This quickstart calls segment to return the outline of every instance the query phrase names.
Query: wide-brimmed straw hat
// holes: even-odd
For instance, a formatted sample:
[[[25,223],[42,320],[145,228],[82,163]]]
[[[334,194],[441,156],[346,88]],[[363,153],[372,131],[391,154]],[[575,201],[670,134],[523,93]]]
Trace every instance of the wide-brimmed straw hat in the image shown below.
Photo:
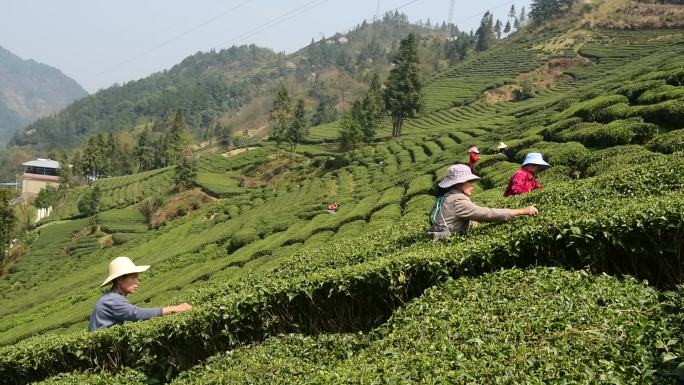
[[[447,170],[447,177],[438,183],[438,186],[442,188],[447,188],[451,186],[469,181],[475,180],[479,180],[480,178],[472,173],[471,169],[466,165],[460,164],[450,166]]]
[[[138,273],[143,272],[149,269],[151,267],[147,265],[136,266],[129,258],[124,256],[120,256],[111,261],[109,265],[109,274],[105,281],[100,285],[103,286],[115,279],[122,276],[133,273]]]
[[[503,142],[500,142],[498,146],[497,145],[497,149],[501,150],[502,149],[508,148],[508,145]]]
[[[533,164],[542,166],[547,167],[551,165],[545,161],[544,160],[541,153],[533,152],[527,154],[522,164],[522,166],[524,166],[528,164]]]

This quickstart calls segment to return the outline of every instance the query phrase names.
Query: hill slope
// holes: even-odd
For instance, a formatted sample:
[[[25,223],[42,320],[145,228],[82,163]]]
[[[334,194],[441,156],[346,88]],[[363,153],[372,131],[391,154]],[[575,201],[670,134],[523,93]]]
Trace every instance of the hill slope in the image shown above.
[[[424,116],[406,121],[405,136],[362,147],[344,167],[327,162],[332,154],[326,147],[308,146],[292,163],[272,159],[275,149],[267,145],[234,156],[214,155],[200,160],[199,187],[222,199],[207,206],[198,205],[158,228],[148,229],[138,203],[146,197],[172,197],[171,169],[98,181],[105,197],[98,228],[89,230],[86,220],[76,217],[72,206],[83,191],[74,189],[51,221],[36,231],[26,253],[0,285],[0,366],[0,377],[12,384],[47,379],[45,383],[144,383],[150,379],[176,383],[453,383],[495,380],[506,383],[674,383],[682,377],[684,293],[676,287],[684,280],[684,132],[679,124],[684,116],[684,30],[594,31],[586,31],[582,42],[565,47],[563,30],[502,43],[495,61],[485,52],[434,77],[426,90],[434,108]],[[505,207],[538,206],[542,215],[495,225],[484,225],[465,236],[436,244],[425,238],[426,214],[434,202],[434,188],[450,164],[464,161],[470,145],[478,145],[483,153],[475,172],[482,177],[473,198],[478,205]],[[109,259],[126,254],[139,264],[151,264],[139,292],[129,296],[131,302],[146,307],[189,301],[196,307],[191,312],[86,334],[84,330]],[[492,83],[492,78],[533,77],[553,61],[585,57],[562,69],[566,76],[546,87],[536,80],[534,94],[526,99],[492,103],[479,99],[485,90],[509,85]],[[509,199],[501,197],[508,179],[528,151],[541,151],[553,166],[539,175],[545,189]],[[282,177],[259,187],[239,187],[239,178],[253,178],[268,164]],[[503,139],[513,151],[509,156],[496,153],[496,145]],[[333,200],[341,205],[335,216],[324,210]],[[319,126],[311,134],[324,136],[331,126]],[[384,139],[390,127],[386,126],[377,138]],[[443,92],[456,87],[461,93]]]
[[[63,108],[75,100],[87,95],[86,91],[73,80],[54,68],[31,60],[23,60],[0,46],[0,147],[8,142],[16,130],[26,125],[39,117],[46,116]]]

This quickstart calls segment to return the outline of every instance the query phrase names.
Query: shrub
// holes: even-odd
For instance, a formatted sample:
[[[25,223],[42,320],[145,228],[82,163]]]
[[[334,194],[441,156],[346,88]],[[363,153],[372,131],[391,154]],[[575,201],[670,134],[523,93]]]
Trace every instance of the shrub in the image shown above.
[[[543,140],[542,135],[531,135],[518,139],[510,140],[506,142],[510,151],[518,152],[523,149],[528,147],[533,144]]]
[[[668,129],[680,129],[683,121],[684,121],[684,99],[678,99],[674,100],[670,100],[656,104],[640,106],[634,106],[635,113],[643,117],[644,120]]]
[[[612,105],[620,103],[627,103],[628,101],[627,97],[620,95],[607,95],[605,96],[601,96],[585,101],[579,103],[558,114],[555,118],[555,120],[564,120],[574,116],[579,117],[586,121],[595,121],[599,112],[604,109]]]
[[[415,195],[429,193],[434,187],[433,175],[423,175],[410,181],[408,188],[406,192],[406,196],[411,197]]]
[[[421,298],[398,310],[388,323],[375,332],[376,341],[330,370],[326,370],[310,383],[395,384],[415,383],[428,384],[461,384],[482,382],[527,384],[536,383],[604,383],[606,378],[615,383],[631,383],[643,376],[644,372],[657,366],[653,353],[656,343],[652,336],[665,332],[660,320],[658,292],[632,279],[625,280],[578,271],[539,268],[531,271],[505,270],[473,278],[461,278],[428,290]]]
[[[636,102],[640,104],[653,104],[673,99],[680,99],[684,98],[684,87],[677,87],[670,85],[663,85],[663,86],[650,90],[646,92],[639,96]]]
[[[538,179],[542,185],[549,185],[553,183],[566,182],[575,179],[577,174],[576,170],[570,167],[562,165],[557,165],[546,169],[540,172]]]
[[[251,227],[243,227],[231,236],[231,241],[230,245],[231,249],[235,250],[243,246],[255,241],[259,238],[259,233],[255,228]]]
[[[646,145],[649,150],[667,154],[673,153],[679,151],[684,151],[684,129],[678,129],[667,133],[656,136],[656,137]]]
[[[586,176],[594,176],[613,171],[617,165],[643,164],[656,158],[659,155],[648,150],[643,146],[639,145],[625,145],[621,146],[617,146],[593,152],[588,161],[588,167],[585,173]]]
[[[615,90],[615,93],[620,94],[626,96],[631,103],[635,102],[640,95],[645,92],[652,89],[665,85],[667,83],[661,79],[657,79],[655,80],[649,80],[643,81],[631,82]]]
[[[484,188],[489,189],[504,186],[507,184],[511,176],[520,168],[519,164],[504,161],[502,162],[498,162],[490,166],[484,168],[479,171],[481,178],[481,183]]]
[[[592,147],[598,147],[603,148],[627,144],[642,144],[648,141],[657,131],[657,127],[653,124],[643,122],[641,118],[633,118],[626,120],[617,120],[608,124],[594,123],[582,123],[562,132],[559,136],[560,139],[566,141],[576,141]]]
[[[543,134],[544,140],[551,141],[558,140],[558,134],[563,131],[577,124],[582,122],[582,119],[577,117],[570,118],[558,121],[550,125],[544,130]]]

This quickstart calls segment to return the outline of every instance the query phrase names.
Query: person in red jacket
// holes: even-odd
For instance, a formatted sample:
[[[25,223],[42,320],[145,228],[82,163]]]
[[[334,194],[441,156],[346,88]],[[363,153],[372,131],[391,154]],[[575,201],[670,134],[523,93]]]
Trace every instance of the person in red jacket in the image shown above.
[[[549,166],[540,153],[529,153],[525,158],[521,167],[510,179],[506,190],[503,197],[507,197],[511,195],[517,195],[527,193],[533,190],[542,189],[543,187],[536,179],[536,173],[540,170]]]
[[[469,149],[469,162],[468,164],[472,172],[473,169],[474,170],[475,163],[479,160],[479,149],[475,146],[474,146]]]

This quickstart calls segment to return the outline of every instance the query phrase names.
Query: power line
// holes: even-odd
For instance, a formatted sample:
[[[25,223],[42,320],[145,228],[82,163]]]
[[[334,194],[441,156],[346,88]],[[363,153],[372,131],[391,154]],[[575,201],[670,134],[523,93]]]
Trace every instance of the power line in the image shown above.
[[[159,44],[158,44],[147,50],[142,52],[135,56],[120,62],[110,67],[87,78],[84,80],[91,80],[131,62],[135,61],[142,57],[151,53],[197,30],[219,19],[227,14],[236,10],[255,0],[246,0],[227,10],[222,12],[215,16],[179,34],[174,36]]]
[[[248,38],[260,33],[269,28],[280,24],[304,13],[325,3],[330,0],[312,0],[294,9],[272,19],[246,32],[214,46],[214,48],[219,48],[233,43],[239,40]]]

